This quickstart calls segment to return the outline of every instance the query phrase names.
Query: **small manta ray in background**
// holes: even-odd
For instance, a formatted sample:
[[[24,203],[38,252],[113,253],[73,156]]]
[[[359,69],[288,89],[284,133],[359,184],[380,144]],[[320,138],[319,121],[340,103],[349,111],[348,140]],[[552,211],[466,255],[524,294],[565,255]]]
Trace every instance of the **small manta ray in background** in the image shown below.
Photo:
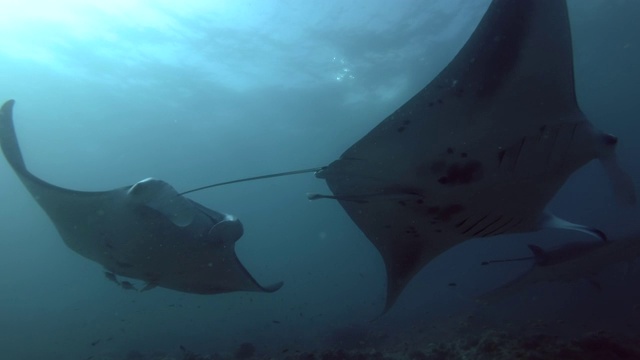
[[[77,253],[104,266],[106,270],[106,277],[126,289],[135,289],[129,281],[118,282],[116,275],[143,280],[148,284],[142,291],[158,286],[189,293],[212,294],[239,291],[273,292],[282,287],[282,282],[266,287],[261,286],[241,264],[235,253],[235,243],[243,234],[242,224],[233,216],[216,212],[180,195],[168,184],[160,180],[146,179],[132,185],[108,191],[96,192],[75,191],[55,186],[33,175],[27,168],[23,159],[14,127],[13,118],[14,100],[5,103],[0,110],[0,145],[7,160],[26,188],[50,218],[67,246]]]
[[[504,262],[526,260],[534,260],[533,264],[529,270],[515,279],[497,288],[487,292],[478,297],[477,300],[482,303],[494,303],[519,292],[526,287],[539,283],[550,282],[570,282],[582,279],[589,280],[596,288],[601,289],[600,285],[592,278],[610,265],[625,262],[630,264],[640,256],[640,235],[633,235],[618,240],[604,242],[598,241],[572,242],[564,244],[552,249],[546,250],[534,245],[528,245],[533,255],[530,257],[483,262],[483,266],[495,262]]]
[[[388,281],[385,312],[389,310],[410,280],[432,259],[454,246],[471,238],[536,231],[542,228],[559,228],[583,231],[603,240],[605,236],[601,231],[562,220],[544,210],[547,204],[572,173],[592,159],[601,159],[618,197],[628,204],[636,202],[632,180],[618,166],[614,152],[617,138],[594,129],[578,106],[574,86],[572,45],[567,7],[564,0],[494,0],[469,40],[441,73],[423,89],[342,154],[341,158],[316,173],[317,177],[325,179],[333,195],[310,194],[309,199],[331,198],[337,200],[355,223],[378,249],[385,263]]]

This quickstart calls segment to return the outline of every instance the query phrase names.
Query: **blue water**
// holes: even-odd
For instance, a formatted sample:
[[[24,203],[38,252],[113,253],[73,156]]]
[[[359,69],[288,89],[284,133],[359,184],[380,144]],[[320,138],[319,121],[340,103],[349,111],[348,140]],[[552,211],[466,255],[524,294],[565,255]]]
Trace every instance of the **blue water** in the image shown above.
[[[180,191],[242,177],[326,165],[429,82],[446,65],[465,42],[488,6],[489,1],[436,0],[428,1],[201,1],[167,2],[133,1],[43,3],[26,1],[4,4],[0,20],[0,101],[16,98],[15,121],[26,163],[34,174],[56,185],[79,190],[107,190],[151,177],[165,180]],[[334,200],[308,201],[305,193],[330,193],[326,184],[310,174],[234,185],[195,193],[189,197],[211,208],[238,216],[246,229],[236,248],[240,259],[261,284],[284,280],[285,286],[275,294],[235,293],[211,296],[193,295],[158,288],[146,293],[126,292],[104,278],[101,267],[67,249],[49,220],[2,159],[0,173],[0,357],[8,359],[53,359],[121,358],[130,351],[180,353],[179,345],[198,353],[232,353],[242,342],[252,342],[261,354],[329,347],[336,329],[356,326],[398,341],[422,331],[451,338],[473,330],[460,324],[474,322],[474,326],[526,326],[536,320],[552,321],[561,315],[567,320],[554,329],[568,335],[601,328],[637,332],[640,326],[638,271],[626,276],[615,266],[602,276],[603,290],[599,293],[586,283],[539,285],[498,306],[480,307],[472,297],[526,270],[526,263],[497,268],[480,267],[481,260],[527,255],[525,243],[551,244],[580,236],[557,231],[470,241],[437,258],[414,279],[391,312],[372,324],[384,305],[385,285],[383,263],[377,252]],[[636,179],[640,179],[638,105],[640,77],[640,1],[570,0],[577,90],[581,107],[595,126],[620,137],[618,152],[623,167]],[[638,230],[638,210],[616,206],[602,168],[594,162],[574,174],[549,206],[568,220],[594,225],[614,237]]]

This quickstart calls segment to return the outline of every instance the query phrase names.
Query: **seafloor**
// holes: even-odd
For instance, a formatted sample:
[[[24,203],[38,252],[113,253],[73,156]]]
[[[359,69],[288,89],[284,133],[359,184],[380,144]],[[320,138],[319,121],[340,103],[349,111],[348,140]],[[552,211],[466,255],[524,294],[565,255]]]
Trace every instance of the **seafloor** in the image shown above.
[[[519,336],[504,332],[487,330],[478,336],[468,336],[447,342],[431,342],[427,339],[419,338],[403,341],[399,338],[393,341],[388,340],[361,344],[355,348],[345,348],[325,349],[314,351],[302,351],[284,348],[275,353],[261,353],[259,348],[249,343],[242,344],[233,354],[198,354],[182,347],[173,354],[160,353],[148,354],[132,351],[123,358],[108,356],[92,357],[92,360],[215,360],[232,359],[236,360],[251,359],[316,360],[364,360],[368,359],[383,360],[451,360],[461,359],[472,360],[505,360],[509,359],[546,360],[556,359],[571,360],[595,360],[640,359],[640,336],[633,336],[603,332],[587,334],[578,338],[568,339],[546,335],[529,335]]]

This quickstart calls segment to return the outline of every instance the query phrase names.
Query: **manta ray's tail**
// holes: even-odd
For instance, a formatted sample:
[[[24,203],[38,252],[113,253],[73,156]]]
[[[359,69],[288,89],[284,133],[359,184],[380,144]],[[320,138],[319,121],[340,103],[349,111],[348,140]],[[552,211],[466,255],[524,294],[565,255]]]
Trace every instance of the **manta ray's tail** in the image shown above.
[[[14,170],[19,174],[28,174],[22,155],[14,127],[13,120],[13,108],[15,101],[13,100],[9,100],[4,103],[0,109],[0,145],[7,160]]]

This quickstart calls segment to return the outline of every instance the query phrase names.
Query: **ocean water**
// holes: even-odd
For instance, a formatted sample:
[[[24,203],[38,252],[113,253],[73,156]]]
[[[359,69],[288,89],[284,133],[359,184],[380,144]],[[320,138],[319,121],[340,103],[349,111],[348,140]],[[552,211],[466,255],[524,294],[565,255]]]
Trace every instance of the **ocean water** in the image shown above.
[[[33,173],[51,183],[76,190],[96,191],[111,189],[153,177],[169,182],[179,191],[243,177],[327,165],[424,86],[450,61],[467,39],[488,7],[489,0],[311,1],[57,1],[28,0],[4,4],[0,13],[0,101],[16,99],[15,122],[27,166]],[[306,193],[330,194],[324,181],[308,174],[231,185],[193,193],[189,197],[211,208],[237,216],[244,223],[245,233],[235,246],[239,259],[261,284],[284,281],[284,287],[273,294],[239,292],[216,295],[195,295],[159,288],[142,293],[123,290],[103,277],[103,268],[66,248],[55,228],[3,159],[0,169],[0,359],[134,359],[137,352],[145,358],[188,358],[184,348],[194,353],[230,356],[244,343],[254,344],[257,356],[280,358],[299,352],[334,348],[393,347],[417,338],[452,341],[490,328],[573,336],[601,330],[636,335],[640,329],[640,272],[615,264],[597,276],[600,291],[586,281],[535,285],[500,303],[479,305],[474,297],[526,271],[526,262],[482,267],[481,261],[527,255],[526,243],[548,246],[583,237],[558,230],[469,241],[436,258],[415,277],[391,311],[377,320],[385,301],[385,271],[378,252],[334,200],[307,201]],[[580,105],[595,126],[619,137],[619,161],[634,179],[640,179],[640,128],[638,103],[640,78],[640,0],[568,0],[574,44],[576,86]],[[599,163],[592,162],[573,174],[548,207],[566,219],[600,228],[613,238],[640,231],[638,209],[617,205]]]

